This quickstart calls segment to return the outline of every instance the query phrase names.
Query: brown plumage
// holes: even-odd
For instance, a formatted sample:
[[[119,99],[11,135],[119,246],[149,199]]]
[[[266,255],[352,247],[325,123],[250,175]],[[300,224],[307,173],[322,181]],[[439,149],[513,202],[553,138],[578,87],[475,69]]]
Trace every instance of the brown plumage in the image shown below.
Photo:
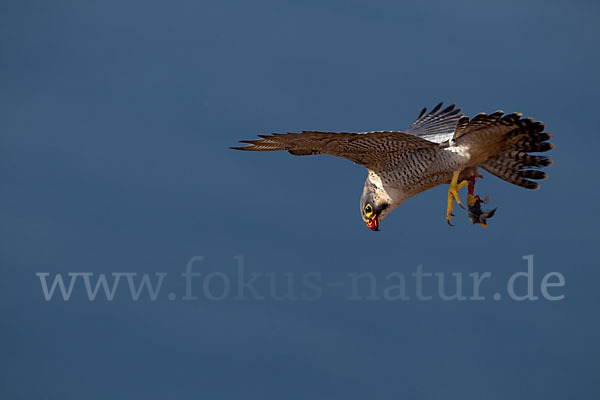
[[[547,175],[538,169],[553,164],[549,158],[529,153],[546,152],[554,147],[549,141],[551,135],[544,132],[544,124],[529,118],[523,118],[521,113],[504,114],[501,110],[490,114],[479,114],[470,120],[452,105],[441,111],[441,103],[427,114],[425,109],[406,131],[387,131],[360,133],[343,133],[308,131],[297,133],[259,135],[259,139],[243,141],[248,146],[232,148],[247,151],[269,151],[286,150],[291,154],[299,156],[325,154],[348,159],[367,168],[369,172],[361,200],[361,215],[372,229],[374,214],[378,222],[409,197],[443,183],[449,183],[454,175],[476,174],[477,168],[480,167],[508,182],[529,189],[537,189],[539,185],[535,180],[545,179]],[[365,215],[365,208],[374,211]]]

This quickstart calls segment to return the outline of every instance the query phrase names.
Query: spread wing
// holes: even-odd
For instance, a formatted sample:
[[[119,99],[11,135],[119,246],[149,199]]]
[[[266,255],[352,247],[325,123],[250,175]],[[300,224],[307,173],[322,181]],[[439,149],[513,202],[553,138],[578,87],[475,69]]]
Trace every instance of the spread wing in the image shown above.
[[[372,170],[377,170],[395,164],[404,154],[423,148],[434,147],[438,145],[418,136],[396,131],[385,131],[361,133],[343,133],[307,131],[300,133],[293,133],[266,135],[259,135],[260,139],[240,141],[249,145],[242,147],[232,147],[232,149],[251,151],[268,151],[287,150],[290,154],[300,156],[306,155],[325,154],[345,158]]]
[[[457,139],[465,134],[480,131],[493,132],[498,131],[504,133],[514,129],[519,125],[519,121],[522,116],[522,113],[514,113],[504,116],[504,111],[499,110],[491,114],[481,113],[470,119],[466,116],[461,116],[456,127],[454,139]]]
[[[457,109],[454,104],[441,111],[442,103],[440,103],[428,113],[426,108],[423,109],[416,120],[409,127],[406,132],[420,137],[429,141],[437,143],[441,143],[449,140],[454,136],[457,125],[462,116],[461,109]]]

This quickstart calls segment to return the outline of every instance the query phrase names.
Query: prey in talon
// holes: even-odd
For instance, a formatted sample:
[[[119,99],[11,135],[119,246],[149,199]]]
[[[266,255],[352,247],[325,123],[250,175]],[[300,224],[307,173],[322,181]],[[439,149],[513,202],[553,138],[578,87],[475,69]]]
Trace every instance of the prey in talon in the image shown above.
[[[495,214],[496,208],[489,210],[482,210],[481,205],[489,203],[489,196],[482,200],[479,195],[474,195],[474,191],[475,183],[477,178],[481,178],[481,175],[474,175],[469,178],[468,185],[468,196],[467,200],[468,214],[470,221],[474,224],[478,224],[487,229],[487,219],[492,217]]]
[[[492,217],[495,214],[496,208],[489,210],[481,210],[481,204],[485,204],[489,202],[489,197],[487,197],[483,200],[481,200],[479,195],[473,196],[469,194],[468,205],[468,214],[470,221],[474,224],[480,224],[482,227],[487,228],[487,219]]]

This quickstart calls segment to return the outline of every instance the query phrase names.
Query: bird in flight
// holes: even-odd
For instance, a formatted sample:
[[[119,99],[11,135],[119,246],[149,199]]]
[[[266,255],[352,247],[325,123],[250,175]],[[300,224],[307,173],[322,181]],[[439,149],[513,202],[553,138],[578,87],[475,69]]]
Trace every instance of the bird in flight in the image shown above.
[[[523,118],[521,113],[504,114],[501,110],[490,114],[481,113],[470,119],[452,105],[442,110],[442,102],[429,112],[424,108],[416,120],[404,131],[380,131],[360,133],[305,131],[298,133],[260,135],[258,140],[241,140],[246,146],[231,149],[250,151],[268,151],[287,150],[291,155],[302,156],[324,154],[345,158],[365,167],[368,172],[360,202],[361,218],[371,230],[379,230],[380,222],[393,210],[410,197],[441,184],[450,184],[446,204],[446,221],[451,225],[454,201],[462,207],[458,192],[462,188],[468,186],[467,207],[470,220],[486,228],[486,220],[494,214],[495,210],[482,211],[481,205],[487,202],[474,194],[474,187],[481,168],[510,183],[528,189],[538,189],[540,184],[534,180],[546,179],[547,175],[538,169],[552,164],[552,160],[546,156],[529,154],[546,152],[554,147],[543,123],[529,118]]]

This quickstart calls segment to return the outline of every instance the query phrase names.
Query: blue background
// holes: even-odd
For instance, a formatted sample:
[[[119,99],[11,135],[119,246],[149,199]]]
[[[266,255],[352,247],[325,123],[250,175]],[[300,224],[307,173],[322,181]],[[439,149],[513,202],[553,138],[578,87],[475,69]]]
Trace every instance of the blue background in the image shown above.
[[[3,1],[0,5],[0,258],[0,396],[4,399],[153,399],[176,398],[237,399],[425,398],[466,399],[597,398],[600,394],[598,222],[598,169],[600,7],[597,3],[557,1],[502,2],[280,1],[118,1]],[[251,154],[228,150],[238,140],[264,133],[306,130],[357,131],[405,129],[423,107],[442,101],[459,104],[468,115],[498,110],[519,111],[544,122],[554,136],[553,165],[539,191],[527,191],[487,175],[477,189],[499,207],[487,230],[471,225],[459,209],[452,229],[444,221],[446,186],[438,187],[407,201],[382,223],[382,232],[370,233],[360,218],[358,203],[366,172],[348,161],[325,157],[294,158],[285,153]],[[382,283],[387,272],[398,271],[409,277],[420,263],[427,272],[492,272],[482,289],[487,301],[416,301],[413,283],[406,284],[411,301],[348,301],[348,288],[325,288],[317,301],[233,300],[182,301],[185,263],[196,254],[206,258],[194,266],[196,273],[222,272],[235,277],[235,255],[243,255],[247,272],[303,275],[318,270],[325,280],[341,280],[350,272],[372,272]],[[76,285],[70,300],[45,300],[36,273],[128,272],[169,273],[157,300],[132,300],[124,283],[111,303],[101,296],[89,302],[82,286]],[[567,284],[550,292],[565,295],[562,301],[492,301],[493,292],[505,292],[509,276],[525,269],[527,253],[535,256],[535,291],[546,272],[562,272]],[[195,278],[194,294],[200,295],[201,278]],[[166,299],[170,290],[178,294],[175,302]]]

